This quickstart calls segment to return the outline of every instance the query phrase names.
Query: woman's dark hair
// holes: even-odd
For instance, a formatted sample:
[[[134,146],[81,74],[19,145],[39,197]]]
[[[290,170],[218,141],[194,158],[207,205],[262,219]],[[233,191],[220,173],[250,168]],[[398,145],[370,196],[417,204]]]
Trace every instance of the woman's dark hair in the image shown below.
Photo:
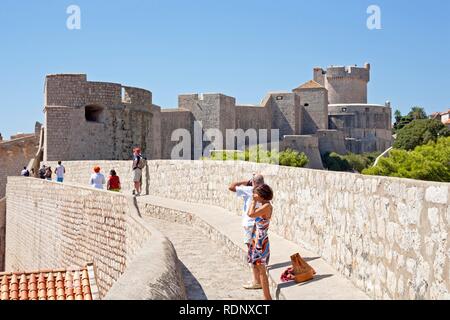
[[[110,171],[110,175],[112,176],[116,176],[117,174],[115,170],[114,169]]]
[[[273,191],[271,187],[266,184],[264,184],[260,186],[256,188],[255,188],[254,192],[260,196],[262,198],[267,201],[271,201],[273,198]]]

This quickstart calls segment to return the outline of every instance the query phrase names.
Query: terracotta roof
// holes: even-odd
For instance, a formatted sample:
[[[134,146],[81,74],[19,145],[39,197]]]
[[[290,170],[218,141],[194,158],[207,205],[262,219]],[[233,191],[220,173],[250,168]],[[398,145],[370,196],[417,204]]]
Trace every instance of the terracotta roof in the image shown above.
[[[60,270],[42,270],[34,272],[22,272],[0,273],[0,300],[93,300],[98,299],[98,292],[94,275],[92,265],[89,265],[84,268],[76,270],[58,269]]]
[[[321,88],[325,88],[322,85],[317,82],[313,80],[311,80],[303,84],[294,90],[301,89],[308,89]]]

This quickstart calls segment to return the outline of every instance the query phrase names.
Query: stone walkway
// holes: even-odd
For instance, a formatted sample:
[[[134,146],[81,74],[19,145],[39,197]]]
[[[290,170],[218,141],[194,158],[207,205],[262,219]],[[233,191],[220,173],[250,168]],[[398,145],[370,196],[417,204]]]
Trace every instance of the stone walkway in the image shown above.
[[[153,206],[157,208],[165,208],[165,210],[151,210],[145,214],[147,218],[162,218],[165,222],[159,222],[161,230],[174,243],[181,260],[187,267],[202,286],[206,297],[213,299],[254,299],[253,293],[249,293],[239,289],[247,273],[242,259],[240,263],[236,258],[245,256],[245,246],[242,242],[241,218],[225,209],[215,206],[200,204],[189,203],[177,200],[151,196],[143,196],[136,199],[139,206]],[[370,299],[365,293],[355,287],[353,283],[341,275],[316,254],[300,246],[273,233],[270,233],[271,259],[269,270],[269,279],[273,299],[300,300],[365,300]],[[280,278],[281,273],[291,265],[290,256],[298,252],[318,272],[313,281],[297,285],[293,282],[281,283]],[[188,223],[179,226],[167,221],[182,222],[186,220],[195,222],[195,230],[187,227]],[[218,247],[215,243],[226,244],[226,253],[217,253]],[[210,267],[220,265],[216,271]],[[235,261],[230,256],[236,257]]]
[[[250,271],[243,266],[238,262],[228,256],[221,247],[206,237],[201,233],[188,226],[152,218],[146,218],[153,226],[169,238],[176,250],[180,261],[187,291],[188,300],[260,300],[262,297],[262,291],[248,291],[242,288],[242,283],[250,279]]]

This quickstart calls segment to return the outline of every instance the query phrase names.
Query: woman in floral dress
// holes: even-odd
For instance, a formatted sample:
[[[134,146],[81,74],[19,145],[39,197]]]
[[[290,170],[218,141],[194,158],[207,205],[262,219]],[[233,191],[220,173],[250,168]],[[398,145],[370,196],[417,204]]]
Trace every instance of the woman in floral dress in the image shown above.
[[[253,238],[248,253],[248,263],[252,264],[258,270],[264,295],[264,300],[272,300],[269,287],[267,272],[267,267],[269,263],[270,255],[270,247],[268,233],[269,226],[272,215],[272,206],[271,201],[273,198],[273,191],[268,185],[264,184],[265,185],[255,188],[252,203],[248,212],[249,217],[254,218],[256,222],[253,234]],[[257,203],[261,203],[260,207],[256,208]]]

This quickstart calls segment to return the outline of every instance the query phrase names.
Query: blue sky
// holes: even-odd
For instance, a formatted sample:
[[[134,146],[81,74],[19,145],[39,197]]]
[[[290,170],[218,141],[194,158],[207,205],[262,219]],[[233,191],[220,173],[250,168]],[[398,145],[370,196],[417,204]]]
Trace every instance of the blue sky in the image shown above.
[[[450,0],[411,1],[401,0],[324,0],[318,1],[230,0],[155,1],[134,0],[120,1],[50,0],[30,1],[2,0],[0,4],[0,109],[0,131],[5,138],[17,132],[29,132],[33,130],[35,121],[43,121],[43,88],[45,75],[55,73],[87,73],[89,80],[115,82],[152,90],[155,103],[165,108],[176,107],[178,94],[196,92],[219,92],[236,97],[239,103],[258,103],[268,91],[289,90],[312,78],[312,68],[316,66],[363,64],[370,61],[372,68],[372,79],[369,85],[369,103],[382,103],[389,99],[394,107],[406,112],[411,106],[422,105],[429,113],[450,107]],[[370,30],[366,27],[367,7],[376,3],[381,9],[382,30]],[[76,3],[81,9],[81,30],[66,29],[67,7]]]

